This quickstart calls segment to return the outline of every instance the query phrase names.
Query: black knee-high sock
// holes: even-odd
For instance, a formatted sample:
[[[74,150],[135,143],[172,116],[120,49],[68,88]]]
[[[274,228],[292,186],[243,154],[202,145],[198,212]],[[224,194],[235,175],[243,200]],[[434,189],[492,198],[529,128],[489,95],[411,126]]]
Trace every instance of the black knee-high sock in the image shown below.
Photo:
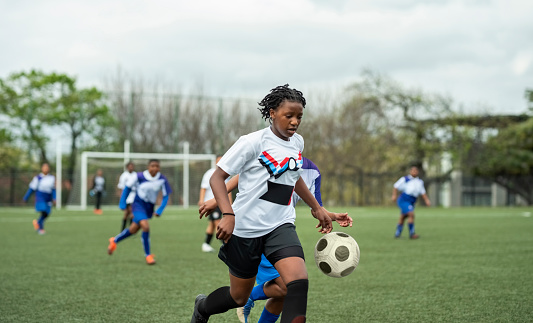
[[[200,313],[206,317],[208,317],[214,314],[222,313],[234,308],[238,308],[238,305],[233,299],[230,294],[230,286],[226,286],[218,289],[209,294],[203,303],[199,305],[198,309]]]
[[[307,305],[308,283],[308,279],[299,279],[291,282],[287,284],[287,294],[284,300],[281,323],[292,323],[297,317],[298,319],[294,322],[305,322],[305,318]]]
[[[44,220],[45,219],[47,218],[49,214],[45,211],[41,211],[41,216]]]
[[[120,231],[123,231],[126,227],[127,223],[127,219],[123,219],[122,224],[122,230]]]
[[[206,234],[205,243],[210,244],[213,236],[213,234]]]

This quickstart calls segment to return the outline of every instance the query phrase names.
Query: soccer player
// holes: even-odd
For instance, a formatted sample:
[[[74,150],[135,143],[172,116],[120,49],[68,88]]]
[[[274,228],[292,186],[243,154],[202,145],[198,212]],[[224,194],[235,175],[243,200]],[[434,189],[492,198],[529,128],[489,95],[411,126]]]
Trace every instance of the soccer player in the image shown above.
[[[420,236],[415,233],[415,229],[414,220],[415,216],[414,211],[414,206],[417,200],[418,196],[422,196],[427,206],[432,205],[426,193],[423,181],[418,177],[419,171],[418,167],[413,165],[410,169],[409,175],[400,178],[394,185],[391,199],[393,202],[397,200],[397,204],[400,209],[400,215],[395,234],[395,238],[400,238],[406,217],[408,221],[409,234],[411,239],[418,239]],[[402,192],[398,198],[398,191]]]
[[[230,286],[221,287],[206,296],[201,294],[196,297],[191,323],[198,322],[207,322],[210,316],[241,306],[245,305],[252,290],[262,254],[272,263],[287,286],[287,293],[285,297],[281,322],[304,322],[306,317],[308,280],[303,251],[294,226],[295,210],[290,202],[294,190],[311,208],[312,215],[319,220],[317,227],[320,233],[329,233],[332,229],[332,221],[308,189],[300,176],[303,162],[302,155],[304,140],[296,132],[301,122],[306,101],[301,92],[284,85],[272,89],[259,104],[262,117],[270,121],[271,125],[261,130],[240,137],[236,143],[224,154],[211,178],[210,183],[217,203],[223,214],[222,221],[218,224],[216,238],[225,241],[219,252],[219,257],[229,267]],[[239,193],[233,205],[229,201],[225,180],[231,175],[239,174]]]
[[[206,230],[206,235],[204,243],[202,245],[202,252],[213,252],[216,250],[210,246],[212,239],[213,235],[216,230],[216,228],[219,223],[222,216],[220,209],[217,206],[208,216],[209,221]],[[198,205],[201,206],[205,201],[210,200],[214,198],[211,188],[209,184],[209,181],[216,168],[214,167],[205,172],[202,178]],[[216,159],[216,163],[218,163],[222,156],[218,156]],[[231,202],[231,194],[228,195]]]
[[[103,213],[101,209],[101,202],[103,195],[105,191],[105,179],[103,176],[103,171],[100,169],[98,169],[96,174],[94,178],[93,179],[93,187],[91,188],[90,195],[95,197],[95,208],[94,213],[97,214],[101,214]]]
[[[48,163],[43,163],[41,166],[41,173],[33,178],[29,185],[29,188],[23,198],[24,202],[27,202],[31,195],[35,192],[35,210],[41,214],[38,220],[34,218],[33,223],[34,229],[41,235],[45,234],[44,225],[45,220],[50,214],[52,205],[55,205],[56,201],[55,176],[50,174],[50,167]]]
[[[258,323],[276,322],[282,310],[283,304],[283,299],[286,293],[286,287],[278,272],[272,264],[268,261],[264,255],[261,255],[261,260],[256,278],[256,285],[253,289],[249,298],[245,306],[237,308],[237,314],[241,323],[248,323],[248,317],[255,301],[260,300],[269,299],[266,303]],[[321,185],[321,175],[317,166],[309,159],[303,157],[302,175],[301,176],[309,190],[323,208],[320,189]],[[342,227],[352,226],[353,220],[349,217],[347,213],[334,213],[330,212],[324,208],[330,218],[335,219]],[[215,209],[216,201],[210,200],[200,207],[199,212],[202,216],[210,212]],[[235,188],[238,178],[238,174],[226,185],[229,192]],[[292,204],[294,207],[301,198],[295,193],[292,194]]]
[[[137,173],[137,177],[129,178],[122,193],[119,205],[120,209],[125,210],[127,205],[126,201],[134,186],[136,189],[136,195],[132,205],[133,221],[131,225],[116,236],[109,239],[108,254],[112,255],[117,245],[117,243],[137,232],[142,228],[142,241],[145,254],[146,263],[152,265],[156,263],[154,258],[150,251],[150,232],[148,220],[154,215],[158,217],[161,216],[168,202],[169,197],[172,191],[169,183],[165,176],[160,173],[160,161],[156,159],[149,160],[147,170]],[[155,204],[160,190],[163,197],[161,204],[158,209],[154,213]]]
[[[126,186],[126,182],[127,182],[129,178],[133,178],[137,177],[137,173],[134,170],[134,163],[130,161],[126,165],[126,170],[120,175],[117,187],[121,190],[121,194]],[[131,206],[135,198],[135,187],[132,187],[132,190],[128,196],[126,200],[126,208],[124,211],[122,222],[122,227],[121,232],[126,228],[128,219],[131,226],[132,219]]]

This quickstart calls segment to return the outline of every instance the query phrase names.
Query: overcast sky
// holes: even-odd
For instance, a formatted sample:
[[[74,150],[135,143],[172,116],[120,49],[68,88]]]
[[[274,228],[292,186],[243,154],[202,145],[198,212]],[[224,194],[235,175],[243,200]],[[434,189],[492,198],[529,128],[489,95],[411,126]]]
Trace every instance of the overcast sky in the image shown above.
[[[524,94],[526,88],[533,88],[533,0],[469,0],[462,1],[432,0],[285,0],[198,0],[194,1],[86,0],[73,1],[61,0],[0,0],[0,78],[13,72],[35,68],[48,72],[54,71],[76,76],[81,86],[100,85],[120,67],[126,73],[149,80],[159,79],[186,90],[201,83],[207,94],[217,96],[244,96],[259,100],[274,86],[286,83],[305,91],[341,88],[358,79],[363,69],[368,68],[388,76],[407,86],[450,95],[469,109],[479,109],[499,113],[520,113],[527,110]]]

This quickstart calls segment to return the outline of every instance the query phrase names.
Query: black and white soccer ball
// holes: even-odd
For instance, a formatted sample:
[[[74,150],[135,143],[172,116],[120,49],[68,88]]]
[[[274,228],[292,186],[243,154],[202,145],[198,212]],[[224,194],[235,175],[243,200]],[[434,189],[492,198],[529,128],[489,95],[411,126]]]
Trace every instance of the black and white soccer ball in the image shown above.
[[[324,235],[317,243],[315,247],[315,261],[320,271],[329,276],[339,278],[344,277],[352,273],[358,265],[360,257],[360,250],[358,245],[354,238],[347,234],[342,232],[331,232],[331,233]]]

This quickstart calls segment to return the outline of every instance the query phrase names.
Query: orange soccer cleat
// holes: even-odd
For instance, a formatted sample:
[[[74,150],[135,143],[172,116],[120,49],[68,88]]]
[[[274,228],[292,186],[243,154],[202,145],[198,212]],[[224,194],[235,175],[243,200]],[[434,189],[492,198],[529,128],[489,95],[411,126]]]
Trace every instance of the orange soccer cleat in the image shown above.
[[[111,255],[112,255],[115,250],[117,246],[116,242],[113,240],[116,238],[112,237],[110,238],[109,239],[108,254]]]
[[[146,263],[149,265],[154,265],[156,262],[153,256],[154,255],[150,255],[146,256]]]
[[[33,226],[35,230],[39,230],[40,228],[37,220],[35,218],[32,223],[33,223]]]

